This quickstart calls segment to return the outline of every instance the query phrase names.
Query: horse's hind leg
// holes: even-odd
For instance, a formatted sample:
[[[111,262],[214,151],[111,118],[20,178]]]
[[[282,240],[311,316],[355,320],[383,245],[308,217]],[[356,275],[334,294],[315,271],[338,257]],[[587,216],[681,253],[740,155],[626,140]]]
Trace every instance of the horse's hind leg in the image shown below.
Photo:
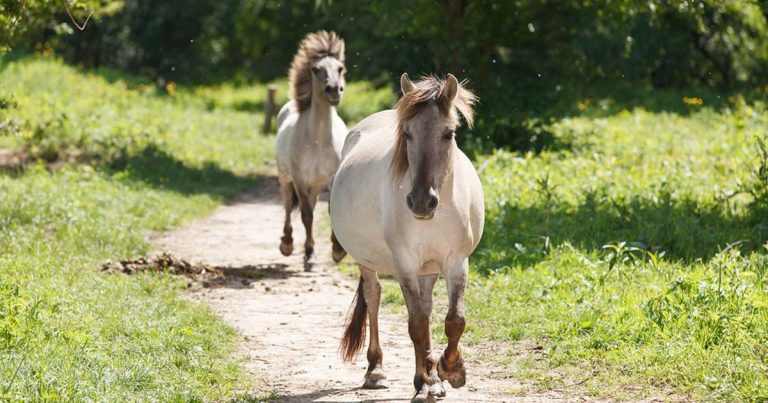
[[[331,232],[332,252],[332,256],[333,260],[337,263],[341,261],[345,257],[347,253],[338,241],[332,228]],[[331,214],[330,207],[330,202],[328,207],[329,214]]]
[[[313,212],[318,196],[318,192],[315,192],[310,189],[308,194],[299,193],[299,206],[301,214],[301,218],[306,232],[304,263],[304,271],[312,271],[315,264],[313,228]]]
[[[445,271],[449,302],[448,312],[445,321],[445,333],[448,339],[448,344],[439,362],[438,371],[440,379],[448,380],[453,388],[458,388],[464,386],[466,382],[466,373],[461,350],[459,346],[459,341],[465,328],[466,320],[464,313],[464,293],[467,282],[468,260],[464,260]]]
[[[365,375],[363,389],[380,389],[388,387],[385,382],[386,377],[384,373],[382,364],[383,354],[379,343],[378,314],[380,304],[381,288],[377,273],[361,265],[360,272],[364,279],[364,296],[367,307],[370,328],[369,345],[367,352],[367,357],[369,365]]]
[[[291,256],[293,249],[293,244],[291,220],[291,213],[298,203],[298,199],[292,182],[286,180],[280,179],[280,191],[285,211],[285,217],[283,230],[283,234],[279,248],[281,252],[284,256]]]
[[[345,257],[347,253],[343,247],[341,246],[336,237],[332,229],[331,237],[332,245],[332,256],[333,260],[337,263],[341,261]]]

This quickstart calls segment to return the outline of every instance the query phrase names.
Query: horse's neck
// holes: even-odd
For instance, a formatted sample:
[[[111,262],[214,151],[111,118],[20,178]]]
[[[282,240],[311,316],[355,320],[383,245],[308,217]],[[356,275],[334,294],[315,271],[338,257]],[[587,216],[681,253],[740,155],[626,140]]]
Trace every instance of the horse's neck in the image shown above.
[[[333,144],[333,121],[337,110],[325,100],[313,94],[311,105],[308,111],[308,127],[307,134],[311,144],[315,144],[322,147],[328,146]]]

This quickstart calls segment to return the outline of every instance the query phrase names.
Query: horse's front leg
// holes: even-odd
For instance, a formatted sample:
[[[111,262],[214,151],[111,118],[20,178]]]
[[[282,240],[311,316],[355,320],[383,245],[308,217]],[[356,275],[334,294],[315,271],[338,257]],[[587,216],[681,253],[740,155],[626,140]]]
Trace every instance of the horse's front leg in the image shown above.
[[[310,189],[304,194],[299,194],[299,204],[302,222],[305,228],[306,236],[305,243],[304,266],[305,271],[313,271],[315,264],[314,244],[313,231],[313,212],[319,193]]]
[[[425,402],[434,399],[430,399],[427,366],[429,339],[429,317],[423,310],[419,287],[419,281],[415,273],[403,273],[401,270],[400,277],[400,284],[408,312],[408,331],[414,347],[415,359],[415,373],[413,383],[416,390],[416,394],[411,402]]]
[[[444,397],[446,393],[438,373],[438,365],[439,355],[435,355],[432,351],[431,340],[431,329],[427,325],[427,341],[426,346],[427,360],[426,365],[428,374],[429,396]],[[428,319],[430,318],[433,305],[433,289],[438,277],[437,273],[433,275],[423,276],[418,277],[419,283],[419,290],[422,310]]]
[[[281,253],[285,256],[290,256],[293,250],[293,244],[291,220],[291,213],[297,202],[296,194],[293,183],[281,177],[279,182],[280,184],[280,191],[285,213],[283,232],[279,248]]]
[[[465,328],[466,320],[464,313],[464,295],[468,273],[468,260],[466,258],[456,264],[446,268],[445,274],[448,291],[449,305],[445,321],[445,333],[448,339],[448,344],[439,362],[438,371],[440,379],[449,381],[453,388],[460,388],[466,384],[466,372],[460,347],[459,342]]]

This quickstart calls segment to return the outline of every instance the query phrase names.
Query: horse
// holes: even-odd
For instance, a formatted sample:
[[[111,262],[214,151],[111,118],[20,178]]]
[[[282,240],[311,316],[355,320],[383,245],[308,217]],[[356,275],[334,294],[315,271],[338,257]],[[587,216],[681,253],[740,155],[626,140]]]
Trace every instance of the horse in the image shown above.
[[[400,84],[403,95],[394,109],[375,113],[357,124],[348,135],[342,151],[342,160],[331,187],[330,209],[333,231],[346,252],[357,261],[361,275],[342,338],[340,350],[345,361],[351,362],[364,345],[367,316],[370,323],[370,338],[367,352],[368,368],[365,374],[363,388],[386,388],[378,330],[378,313],[381,291],[378,273],[397,275],[408,313],[408,330],[415,352],[414,401],[431,401],[446,394],[442,381],[448,380],[453,388],[462,387],[466,381],[466,373],[459,342],[465,327],[464,296],[468,273],[468,258],[480,241],[484,224],[484,195],[477,172],[468,158],[456,145],[455,132],[461,115],[471,128],[473,121],[472,106],[477,98],[450,74],[443,80],[430,75],[414,83],[403,73]],[[445,322],[445,333],[449,341],[441,357],[432,353],[429,319],[432,309],[432,291],[440,272],[447,282],[449,307]]]
[[[346,68],[344,64],[344,41],[334,32],[320,31],[307,35],[302,41],[291,65],[289,76],[292,97],[280,110],[277,117],[278,129],[276,144],[276,157],[281,196],[285,211],[285,220],[279,250],[285,256],[290,256],[293,251],[291,212],[298,206],[306,233],[304,249],[304,269],[311,272],[315,264],[314,241],[312,230],[314,208],[319,195],[328,185],[340,162],[342,145],[347,132],[346,126],[335,109],[340,103],[344,90]],[[346,254],[332,234],[333,258],[338,263]]]

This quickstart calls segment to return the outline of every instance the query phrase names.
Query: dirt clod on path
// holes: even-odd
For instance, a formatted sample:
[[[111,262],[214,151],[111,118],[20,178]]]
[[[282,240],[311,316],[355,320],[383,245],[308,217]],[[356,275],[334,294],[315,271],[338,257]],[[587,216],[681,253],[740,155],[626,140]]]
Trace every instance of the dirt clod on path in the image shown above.
[[[414,393],[412,383],[414,368],[413,348],[408,335],[406,317],[391,312],[385,305],[380,312],[380,334],[389,389],[361,390],[367,364],[364,351],[352,365],[343,363],[337,350],[345,316],[354,295],[357,279],[341,274],[331,262],[329,232],[319,230],[327,220],[327,203],[319,203],[315,210],[317,265],[316,272],[304,273],[301,255],[304,230],[297,214],[293,220],[295,247],[293,256],[283,258],[278,249],[284,215],[276,187],[272,182],[220,208],[211,216],[181,229],[153,236],[153,243],[158,251],[171,251],[194,266],[239,270],[256,267],[260,275],[246,282],[232,278],[206,287],[193,287],[192,298],[203,301],[244,337],[241,347],[247,368],[265,383],[266,389],[254,393],[257,397],[269,393],[281,402],[308,402],[409,401]],[[488,351],[500,346],[464,346],[468,383],[462,389],[451,389],[446,381],[447,402],[492,401],[541,401],[562,400],[562,395],[554,393],[520,397],[519,391],[527,389],[509,377],[507,369],[487,363]],[[436,298],[436,306],[446,303]],[[436,345],[440,352],[446,346]]]
[[[133,275],[143,272],[166,272],[176,275],[186,276],[204,287],[208,287],[240,282],[245,285],[250,284],[249,280],[261,279],[267,277],[281,276],[287,264],[249,265],[241,267],[215,266],[203,263],[194,264],[167,251],[158,254],[147,256],[142,256],[134,259],[113,261],[108,261],[101,266],[101,272],[117,272],[129,275]]]

